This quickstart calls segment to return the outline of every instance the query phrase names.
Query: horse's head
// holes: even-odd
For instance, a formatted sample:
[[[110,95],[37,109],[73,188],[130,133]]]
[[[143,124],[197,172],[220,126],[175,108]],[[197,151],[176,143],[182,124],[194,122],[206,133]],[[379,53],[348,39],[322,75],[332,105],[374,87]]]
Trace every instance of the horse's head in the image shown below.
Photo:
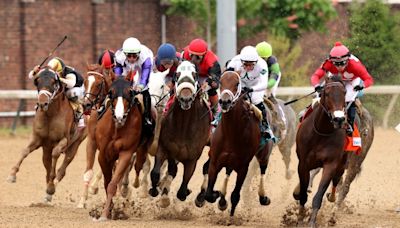
[[[150,75],[148,84],[149,92],[152,98],[152,106],[157,106],[157,110],[159,105],[161,108],[167,101],[169,99],[165,99],[165,97],[168,93],[169,92],[169,88],[165,83],[165,78],[167,74],[168,76],[169,70],[168,68],[167,70],[166,70],[162,72],[152,72]],[[159,99],[163,99],[164,102],[160,102],[162,101]]]
[[[345,111],[345,98],[346,90],[343,82],[340,77],[336,76],[331,76],[326,78],[324,89],[322,89],[320,102],[324,110],[330,118],[335,128],[342,128],[346,118]]]
[[[239,97],[240,95],[241,89],[241,85],[240,76],[237,72],[233,71],[226,71],[221,75],[220,82],[220,97],[219,102],[221,106],[222,112],[227,112],[232,108]]]
[[[122,127],[125,123],[127,117],[135,101],[134,102],[135,93],[131,86],[130,82],[122,77],[117,79],[113,82],[109,91],[109,95],[111,103],[111,109],[114,120],[117,128]]]
[[[196,90],[197,84],[195,79],[196,75],[196,71],[194,65],[188,61],[183,61],[178,67],[176,73],[177,78],[176,89],[176,95],[180,105],[183,110],[187,110],[190,109],[192,104],[195,99],[196,95]]]
[[[91,108],[95,105],[102,102],[109,88],[109,85],[111,81],[111,78],[102,66],[97,64],[92,64],[87,66],[88,68],[87,74],[84,81],[85,93],[83,104],[84,112],[90,112]]]
[[[34,79],[34,85],[36,86],[38,93],[38,98],[37,107],[39,108],[43,111],[47,111],[48,107],[52,100],[54,98],[58,91],[60,91],[61,85],[58,74],[56,72],[49,68],[45,67],[45,68],[38,72]]]

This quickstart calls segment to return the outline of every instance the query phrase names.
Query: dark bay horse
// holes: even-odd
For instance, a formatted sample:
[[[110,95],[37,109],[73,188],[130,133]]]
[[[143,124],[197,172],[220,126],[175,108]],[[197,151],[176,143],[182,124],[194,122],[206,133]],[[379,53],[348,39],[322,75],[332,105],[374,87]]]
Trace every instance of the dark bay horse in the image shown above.
[[[208,170],[208,184],[204,197],[205,185],[204,181],[200,195],[196,198],[196,206],[203,206],[204,199],[211,203],[215,202],[218,197],[222,197],[218,204],[221,210],[225,210],[227,206],[225,198],[226,190],[225,186],[221,192],[214,191],[214,187],[218,173],[225,166],[228,173],[233,170],[237,172],[237,178],[235,187],[231,195],[231,201],[232,207],[230,215],[233,216],[240,197],[240,191],[247,174],[250,161],[255,155],[260,165],[261,175],[259,190],[259,198],[261,206],[270,204],[270,199],[266,196],[264,188],[264,178],[273,144],[273,141],[266,141],[261,145],[261,137],[259,125],[261,116],[257,117],[255,112],[261,115],[258,109],[256,108],[243,98],[245,94],[241,94],[241,83],[239,73],[232,71],[227,71],[222,74],[220,81],[221,83],[220,89],[221,93],[220,98],[220,102],[223,114],[220,122],[211,138],[211,145],[209,153],[210,159]],[[268,119],[270,115],[268,111]]]
[[[33,124],[32,138],[29,144],[22,152],[21,157],[17,163],[13,168],[8,179],[10,183],[16,181],[16,175],[24,159],[33,151],[42,146],[43,152],[43,156],[42,160],[46,170],[46,181],[47,185],[45,201],[50,203],[52,196],[55,192],[56,184],[62,180],[65,175],[66,169],[74,157],[80,144],[86,138],[86,129],[78,129],[74,120],[74,112],[66,96],[63,91],[64,87],[61,82],[57,73],[49,68],[44,68],[34,77],[34,83],[37,89],[38,93],[37,109]],[[62,164],[56,172],[57,161],[62,152],[65,156]]]
[[[197,161],[201,155],[202,151],[208,140],[210,128],[210,120],[209,109],[206,102],[203,97],[206,93],[202,89],[197,87],[195,66],[191,62],[185,61],[178,66],[177,73],[178,80],[176,84],[176,95],[175,100],[162,122],[161,127],[158,149],[155,158],[155,164],[151,174],[152,186],[148,193],[154,197],[158,195],[159,191],[157,188],[160,180],[160,168],[164,161],[168,160],[168,177],[161,187],[162,195],[161,207],[167,207],[170,202],[168,196],[170,185],[177,172],[177,165],[176,161],[183,163],[184,167],[184,171],[182,183],[177,193],[177,198],[183,202],[190,193],[190,191],[187,187],[195,169]]]
[[[88,70],[86,74],[84,82],[85,90],[85,94],[83,103],[84,113],[90,116],[87,124],[88,134],[86,148],[86,168],[85,172],[83,176],[84,186],[83,192],[80,200],[78,204],[78,208],[84,208],[86,205],[86,201],[88,197],[89,184],[93,177],[93,169],[97,147],[95,136],[96,126],[98,120],[98,116],[97,109],[99,109],[105,98],[110,88],[112,81],[116,78],[112,70],[106,70],[103,66],[96,64],[87,65]],[[98,174],[101,175],[101,170]]]
[[[310,170],[320,167],[324,168],[323,169],[322,177],[316,194],[314,197],[312,205],[312,213],[310,219],[310,226],[316,227],[316,218],[321,205],[323,196],[331,181],[335,188],[344,172],[347,156],[347,154],[343,151],[346,134],[343,126],[346,120],[345,111],[345,98],[346,90],[344,84],[338,76],[331,77],[326,77],[325,85],[321,95],[320,102],[308,118],[303,121],[299,127],[296,138],[296,152],[299,160],[298,171],[300,182],[300,191],[293,192],[293,195],[296,200],[300,200],[299,213],[299,220],[302,221],[305,215],[305,210],[304,206],[307,200],[307,189],[310,177]]]
[[[142,128],[142,108],[140,107],[136,97],[136,92],[132,89],[130,81],[120,77],[113,82],[110,89],[109,94],[111,106],[97,123],[95,137],[99,151],[100,151],[98,159],[100,165],[104,176],[104,187],[106,191],[107,198],[100,220],[105,220],[109,218],[112,207],[112,197],[116,194],[117,186],[120,182],[123,176],[127,171],[131,162],[133,153],[137,151],[141,140]]]

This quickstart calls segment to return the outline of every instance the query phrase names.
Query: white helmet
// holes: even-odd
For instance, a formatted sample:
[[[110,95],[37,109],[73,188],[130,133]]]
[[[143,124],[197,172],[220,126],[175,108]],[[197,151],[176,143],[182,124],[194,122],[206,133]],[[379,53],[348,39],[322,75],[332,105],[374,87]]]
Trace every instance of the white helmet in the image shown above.
[[[122,48],[124,53],[139,53],[141,50],[141,44],[139,40],[135,38],[131,37],[128,37],[124,42]]]
[[[255,47],[251,46],[246,46],[241,50],[240,55],[241,62],[242,61],[254,62],[258,61],[258,56],[259,58],[257,51]]]

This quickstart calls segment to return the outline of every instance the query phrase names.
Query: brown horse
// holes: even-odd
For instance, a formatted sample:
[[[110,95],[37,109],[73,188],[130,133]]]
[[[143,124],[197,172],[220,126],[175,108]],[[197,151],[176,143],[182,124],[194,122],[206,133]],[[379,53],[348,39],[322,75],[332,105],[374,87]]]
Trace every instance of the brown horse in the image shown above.
[[[115,76],[112,70],[106,70],[103,66],[96,64],[87,65],[88,70],[84,81],[85,91],[84,101],[83,102],[84,112],[90,116],[87,125],[88,130],[88,134],[86,148],[86,168],[85,172],[83,176],[84,184],[84,189],[80,200],[78,204],[78,208],[83,208],[86,206],[86,202],[88,195],[89,183],[91,182],[93,175],[93,169],[95,157],[97,146],[95,136],[96,126],[98,118],[97,110],[101,105],[104,101],[110,88],[111,84],[115,77]]]
[[[299,220],[302,221],[305,215],[305,210],[304,206],[307,200],[307,189],[310,177],[310,170],[320,167],[324,168],[317,193],[314,197],[312,205],[313,210],[310,219],[310,226],[316,227],[316,218],[321,205],[323,196],[331,181],[335,188],[344,172],[347,156],[347,154],[343,151],[346,134],[343,126],[346,120],[345,113],[345,98],[346,90],[344,84],[338,76],[326,77],[324,89],[321,93],[321,97],[320,102],[308,118],[303,121],[299,127],[296,138],[296,152],[299,160],[298,171],[300,182],[300,192],[296,191],[292,194],[296,200],[300,200],[299,215]]]
[[[95,138],[100,152],[98,160],[102,170],[104,178],[104,186],[106,190],[107,199],[101,216],[100,220],[105,220],[109,218],[112,207],[112,197],[116,194],[117,187],[123,176],[127,171],[131,162],[133,153],[137,151],[141,139],[142,129],[142,116],[141,109],[136,97],[136,92],[132,89],[130,81],[121,77],[116,79],[111,86],[109,94],[111,106],[97,123],[95,134]],[[115,165],[114,172],[112,171]]]
[[[225,199],[226,187],[220,192],[214,191],[214,187],[218,173],[225,166],[228,174],[234,169],[237,173],[236,185],[231,195],[231,201],[232,207],[230,215],[233,216],[240,197],[240,191],[248,171],[249,163],[255,155],[260,165],[261,175],[259,190],[259,198],[261,206],[270,204],[270,199],[266,196],[264,188],[264,179],[270,155],[272,150],[273,142],[262,140],[259,126],[261,117],[254,115],[260,111],[254,106],[244,99],[246,93],[241,95],[241,83],[239,73],[232,71],[227,71],[222,74],[220,81],[221,83],[220,89],[221,93],[220,100],[221,107],[223,112],[221,121],[213,135],[211,141],[211,146],[209,154],[210,160],[208,171],[208,185],[205,192],[205,182],[203,182],[202,190],[196,200],[196,206],[203,206],[204,199],[211,203],[215,202],[218,197],[222,197],[219,203],[219,209],[224,210],[228,207]],[[270,115],[268,111],[268,119]]]
[[[183,61],[178,67],[177,72],[178,79],[177,84],[175,101],[166,115],[161,125],[160,135],[158,148],[155,159],[155,164],[151,174],[152,187],[149,191],[149,194],[154,197],[158,195],[159,192],[157,188],[160,180],[160,168],[164,161],[168,160],[168,176],[162,187],[161,185],[162,197],[161,206],[164,207],[168,206],[170,202],[168,196],[170,185],[177,172],[177,165],[176,160],[184,164],[184,171],[182,183],[176,197],[183,202],[190,193],[187,186],[193,174],[198,160],[209,137],[210,125],[209,109],[206,102],[203,98],[205,94],[202,88],[196,90],[197,84],[195,80],[196,73],[194,65],[187,61]]]
[[[46,181],[47,185],[45,201],[50,203],[52,196],[55,192],[56,184],[62,180],[65,175],[66,169],[74,157],[80,144],[86,138],[86,129],[78,129],[74,120],[74,112],[66,96],[63,92],[64,88],[60,81],[56,72],[48,68],[43,68],[34,79],[34,83],[38,91],[37,111],[34,119],[33,126],[32,138],[28,146],[22,152],[21,157],[17,163],[13,168],[8,179],[11,182],[15,182],[17,173],[24,159],[33,151],[42,146],[43,152],[43,163],[46,169]],[[57,160],[62,152],[65,156],[62,164],[56,173]]]

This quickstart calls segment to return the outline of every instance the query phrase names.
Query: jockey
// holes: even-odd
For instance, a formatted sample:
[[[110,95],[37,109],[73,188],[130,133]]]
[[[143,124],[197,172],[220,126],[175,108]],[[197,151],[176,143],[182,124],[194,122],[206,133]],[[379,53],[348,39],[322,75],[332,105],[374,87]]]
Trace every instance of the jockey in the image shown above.
[[[250,99],[251,103],[258,107],[262,111],[263,117],[261,124],[261,129],[262,135],[268,139],[276,140],[275,139],[274,135],[269,125],[267,117],[267,112],[263,102],[263,98],[265,94],[268,83],[268,68],[267,64],[258,54],[255,47],[251,46],[246,46],[241,50],[240,54],[232,58],[232,60],[228,63],[227,70],[232,70],[237,71],[240,75],[243,90],[250,94]]]
[[[272,46],[268,43],[264,41],[262,42],[261,42],[256,45],[256,49],[259,56],[264,60],[265,60],[268,66],[268,73],[269,71],[268,79],[267,94],[266,94],[269,100],[276,106],[280,109],[281,113],[280,115],[276,108],[273,108],[273,114],[277,117],[278,121],[282,128],[285,128],[285,125],[283,121],[284,115],[284,114],[279,105],[276,99],[276,92],[278,88],[279,83],[281,79],[281,73],[279,64],[277,58],[273,55],[272,54]]]
[[[196,70],[198,73],[200,86],[201,85],[206,82],[207,82],[210,87],[208,94],[212,112],[215,120],[216,118],[218,107],[218,97],[217,90],[219,86],[219,79],[221,75],[221,69],[220,65],[218,61],[218,57],[212,51],[208,49],[208,44],[202,39],[197,38],[197,39],[192,40],[188,46],[184,48],[182,55],[182,59],[190,61],[196,66]]]
[[[115,54],[116,66],[114,67],[114,71],[117,77],[120,76],[127,76],[131,71],[131,79],[133,86],[136,91],[141,92],[143,96],[144,108],[144,125],[152,130],[153,126],[151,119],[151,98],[147,86],[149,79],[150,73],[152,69],[153,63],[153,52],[149,48],[144,45],[142,45],[138,39],[132,37],[128,37],[123,43],[122,48],[118,50]],[[139,78],[133,78],[139,73]]]
[[[326,73],[330,73],[336,75],[341,75],[343,81],[344,81],[346,89],[346,102],[351,104],[347,111],[348,117],[348,126],[346,130],[348,135],[352,135],[355,116],[356,110],[356,106],[354,102],[357,96],[359,91],[364,90],[362,89],[367,88],[373,84],[373,79],[359,59],[350,53],[349,49],[340,42],[336,42],[334,47],[330,50],[329,58],[325,60],[323,64],[317,69],[311,77],[311,82],[317,92],[321,91],[324,86],[320,84],[320,80]]]
[[[158,48],[157,55],[155,58],[155,62],[156,70],[162,72],[168,69],[169,69],[169,73],[166,77],[166,81],[165,82],[171,90],[172,88],[173,90],[175,79],[175,75],[177,68],[180,63],[180,53],[175,51],[176,50],[175,46],[169,43],[164,43]]]
[[[68,98],[73,109],[75,113],[75,119],[78,123],[78,127],[84,127],[85,125],[83,117],[83,113],[82,100],[84,96],[84,88],[83,84],[84,80],[82,76],[73,68],[66,65],[62,59],[58,57],[53,57],[47,64],[47,66],[56,72],[59,76],[61,82],[66,85],[66,89],[65,93]],[[33,78],[40,70],[40,65],[34,67],[34,69],[28,74],[29,78]]]

